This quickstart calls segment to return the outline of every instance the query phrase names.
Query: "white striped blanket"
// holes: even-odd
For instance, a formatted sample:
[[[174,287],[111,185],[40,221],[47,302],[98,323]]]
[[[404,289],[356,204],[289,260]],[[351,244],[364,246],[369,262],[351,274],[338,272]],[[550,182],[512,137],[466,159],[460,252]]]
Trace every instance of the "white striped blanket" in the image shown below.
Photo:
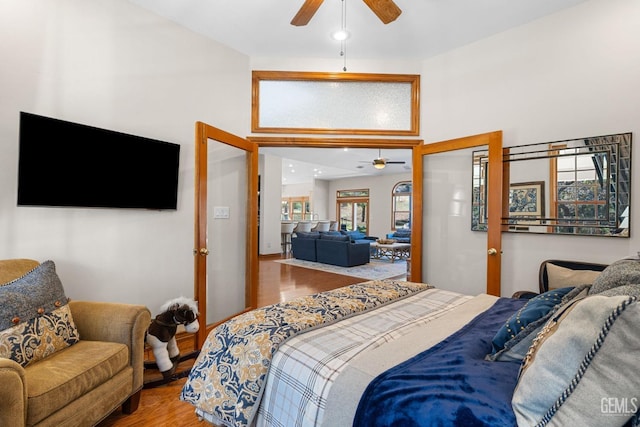
[[[431,286],[423,283],[401,282],[389,280],[380,280],[361,283],[313,295],[297,298],[291,301],[260,308],[238,316],[220,325],[210,333],[192,369],[180,396],[181,400],[191,403],[209,422],[229,426],[247,426],[254,422],[274,353],[289,339],[300,333],[336,322],[431,288]]]
[[[258,416],[256,426],[322,426],[328,396],[334,382],[354,358],[363,352],[374,349],[387,342],[392,341],[430,322],[471,299],[472,297],[438,289],[433,289],[325,327],[294,337],[282,346],[273,358]]]

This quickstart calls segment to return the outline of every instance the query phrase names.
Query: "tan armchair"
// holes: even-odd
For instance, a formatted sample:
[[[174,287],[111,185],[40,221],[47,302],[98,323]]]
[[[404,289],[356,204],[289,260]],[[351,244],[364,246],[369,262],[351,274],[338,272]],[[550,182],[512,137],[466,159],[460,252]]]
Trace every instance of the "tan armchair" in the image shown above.
[[[10,359],[0,357],[0,426],[89,426],[97,424],[121,405],[124,413],[131,413],[137,409],[143,382],[144,336],[150,321],[150,312],[145,306],[115,303],[78,301],[71,300],[69,306],[80,337],[80,341],[25,367]],[[0,262],[0,284],[21,276],[38,265],[38,261],[6,260]],[[22,268],[15,269],[16,263],[22,264]],[[8,272],[14,270],[11,277],[7,280]]]

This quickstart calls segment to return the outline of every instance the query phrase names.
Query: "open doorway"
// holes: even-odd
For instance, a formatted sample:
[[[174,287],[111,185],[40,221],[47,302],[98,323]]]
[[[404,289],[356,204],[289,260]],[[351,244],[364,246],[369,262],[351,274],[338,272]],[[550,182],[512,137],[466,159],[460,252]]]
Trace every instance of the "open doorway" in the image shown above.
[[[349,166],[343,168],[344,177],[353,177],[366,175],[395,174],[403,173],[412,176],[412,170],[414,155],[414,150],[422,144],[423,140],[395,139],[391,138],[379,139],[351,138],[291,138],[269,137],[247,137],[248,140],[258,145],[260,154],[276,155],[283,158],[293,157],[318,163],[316,159],[330,157],[346,148],[351,159]],[[373,160],[380,156],[393,161],[384,168],[375,169],[373,165]],[[337,220],[338,213],[334,211],[335,202],[328,202],[330,212],[324,212],[319,215],[317,219],[325,219],[319,217],[321,215],[328,215]],[[378,228],[378,233],[383,233],[380,237],[384,237],[384,231],[391,228],[391,212],[384,212],[389,218],[384,223],[384,229]],[[281,217],[270,219],[279,230]],[[333,159],[329,163],[335,167],[341,164]],[[260,227],[268,227],[261,216]],[[330,174],[326,174],[320,179],[325,179]],[[387,196],[391,201],[391,191]],[[279,185],[272,182],[270,185]],[[405,163],[399,163],[402,159]],[[416,242],[418,246],[422,242]],[[336,172],[332,171],[334,177]],[[287,173],[283,172],[283,176]]]

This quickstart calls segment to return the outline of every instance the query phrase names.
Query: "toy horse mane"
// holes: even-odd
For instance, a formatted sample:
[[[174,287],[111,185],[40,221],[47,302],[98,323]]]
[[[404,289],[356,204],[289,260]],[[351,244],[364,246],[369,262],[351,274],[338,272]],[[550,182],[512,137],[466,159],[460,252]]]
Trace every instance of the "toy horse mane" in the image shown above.
[[[161,306],[161,311],[152,321],[147,332],[156,337],[163,342],[167,342],[172,339],[176,332],[178,324],[186,327],[187,332],[196,332],[198,328],[197,318],[199,313],[197,303],[192,299],[184,297],[180,297],[168,301]]]
[[[190,310],[194,312],[195,316],[199,314],[198,310],[198,306],[196,302],[192,299],[185,297],[180,297],[173,299],[166,302],[160,307],[160,312],[165,312],[171,309],[176,309],[181,306],[184,305],[188,306]],[[171,307],[175,305],[175,308]]]

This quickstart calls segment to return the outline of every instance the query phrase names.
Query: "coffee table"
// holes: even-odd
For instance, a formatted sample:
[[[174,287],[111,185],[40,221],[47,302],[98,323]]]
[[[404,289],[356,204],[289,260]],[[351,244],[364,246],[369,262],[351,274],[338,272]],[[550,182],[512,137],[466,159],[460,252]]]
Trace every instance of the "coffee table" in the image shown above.
[[[401,243],[383,244],[376,242],[372,242],[370,246],[373,250],[371,257],[375,259],[380,259],[384,257],[389,259],[393,263],[397,259],[407,259],[410,255],[411,243]]]

